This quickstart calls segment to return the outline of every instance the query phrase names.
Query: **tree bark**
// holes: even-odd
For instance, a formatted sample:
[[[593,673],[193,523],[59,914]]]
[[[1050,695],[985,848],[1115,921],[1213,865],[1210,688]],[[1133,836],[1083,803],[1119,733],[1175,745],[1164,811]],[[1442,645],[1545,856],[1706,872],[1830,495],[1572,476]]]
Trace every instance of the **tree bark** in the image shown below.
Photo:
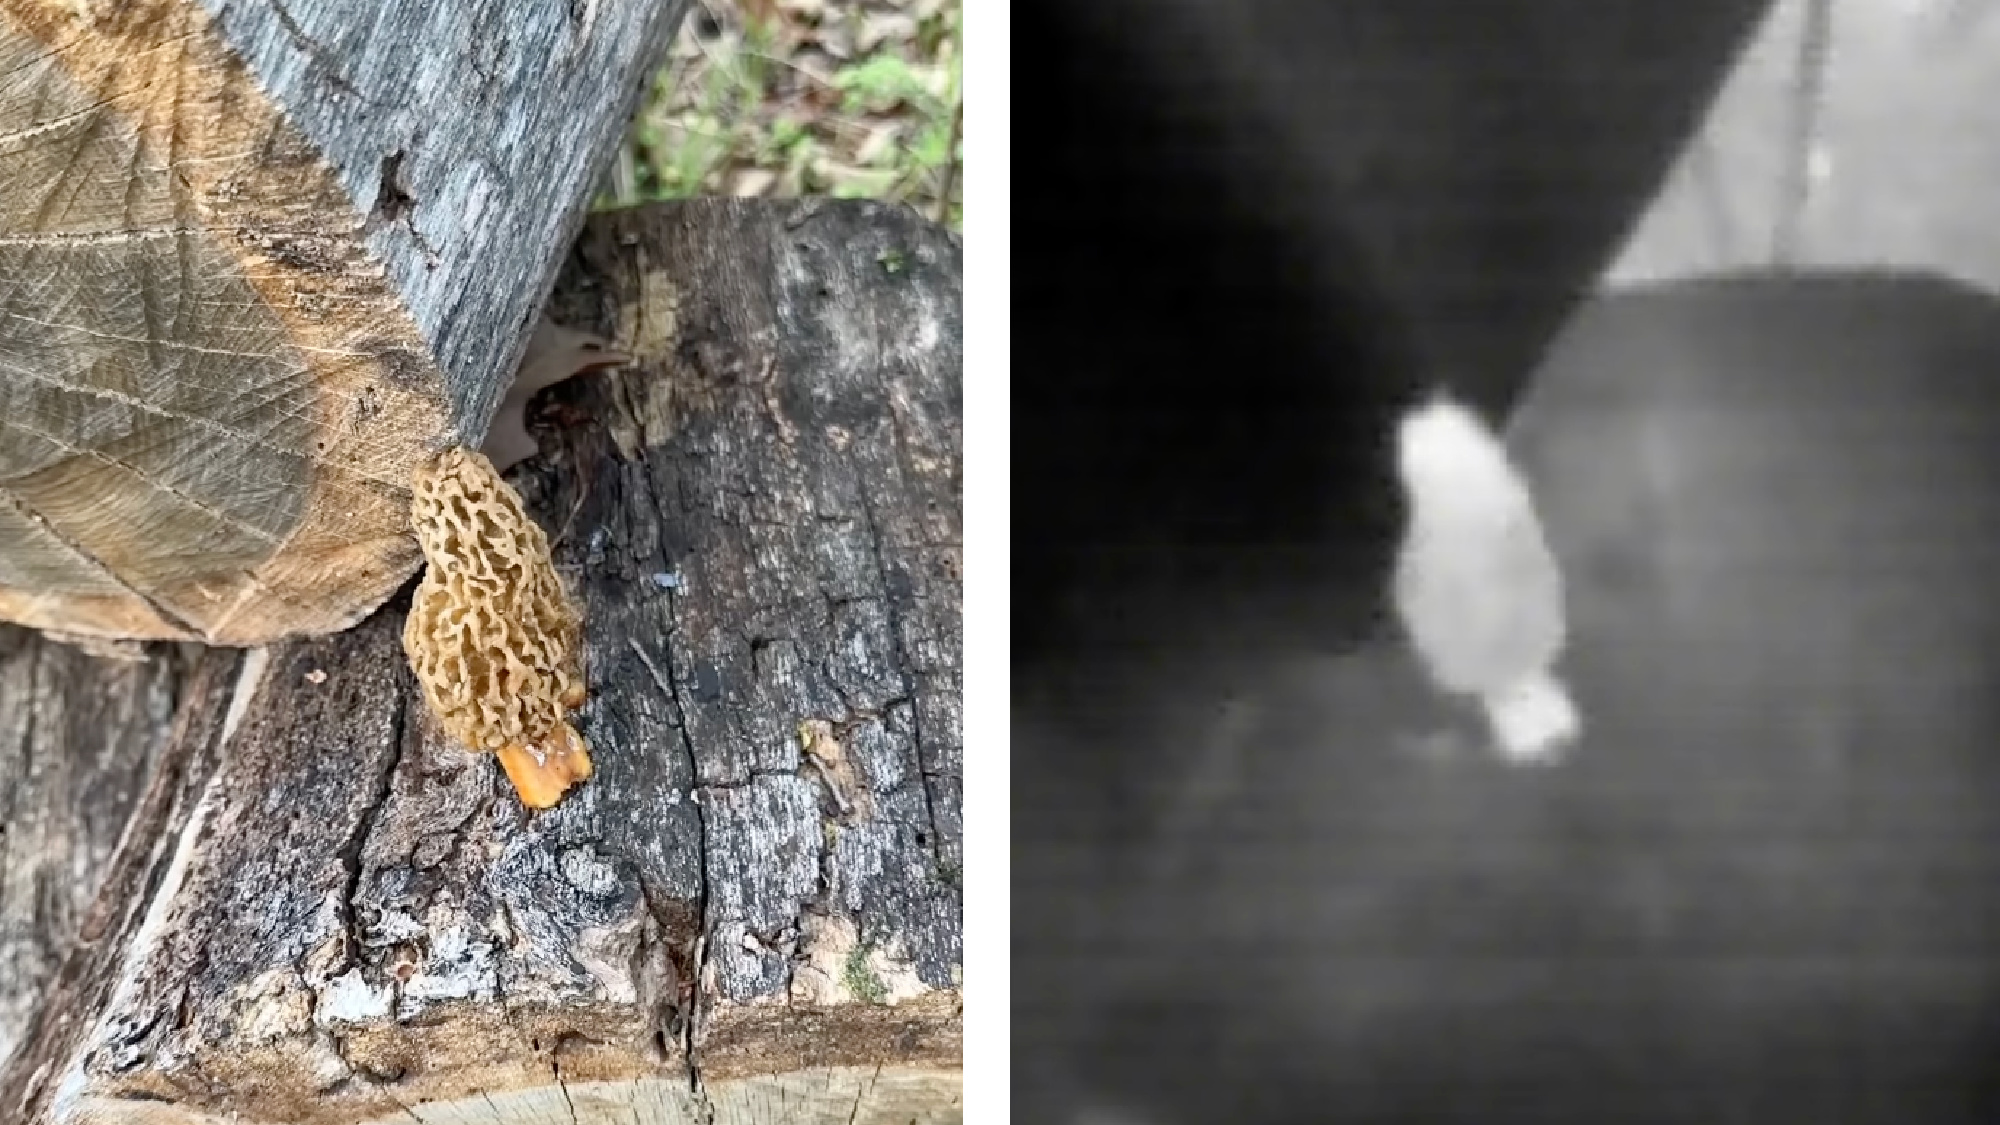
[[[345,633],[139,665],[91,660],[15,633],[0,654],[0,711],[81,721],[54,697],[113,699],[96,774],[148,783],[61,803],[35,770],[0,782],[83,857],[109,851],[106,819],[137,806],[108,860],[78,863],[71,904],[0,933],[41,967],[0,987],[42,994],[0,1078],[0,1117],[28,1122],[699,1121],[954,1122],[960,1114],[960,252],[954,236],[907,211],[864,204],[753,205],[715,200],[599,217],[584,234],[550,303],[555,320],[603,332],[638,362],[549,391],[539,430],[547,453],[512,472],[584,608],[590,698],[578,716],[598,773],[549,813],[524,811],[491,760],[448,743],[429,719],[398,645],[405,596]],[[52,737],[0,725],[0,753]]]
[[[505,5],[468,0],[360,6],[324,0],[3,0],[0,16],[0,269],[14,279],[0,323],[0,351],[10,357],[0,388],[0,620],[97,637],[188,639],[243,646],[350,626],[395,592],[420,560],[403,524],[411,467],[445,444],[479,444],[604,167],[684,6],[684,0],[578,0],[573,4]]]
[[[193,664],[186,654],[169,647],[146,662],[93,660],[75,648],[16,627],[0,626],[0,1059],[11,1054],[44,989],[60,967],[66,947],[91,908],[92,895],[147,782],[156,769]]]

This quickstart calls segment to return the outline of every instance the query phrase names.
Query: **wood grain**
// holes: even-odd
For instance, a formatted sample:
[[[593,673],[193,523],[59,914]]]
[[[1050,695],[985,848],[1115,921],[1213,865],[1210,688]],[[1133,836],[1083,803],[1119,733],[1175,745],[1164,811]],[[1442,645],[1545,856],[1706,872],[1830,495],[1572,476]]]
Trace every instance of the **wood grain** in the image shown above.
[[[18,627],[0,626],[0,983],[0,1058],[11,1054],[89,913],[109,860],[159,758],[177,703],[183,698],[192,663],[184,654],[162,649],[147,663],[91,660],[70,646],[54,643]]]

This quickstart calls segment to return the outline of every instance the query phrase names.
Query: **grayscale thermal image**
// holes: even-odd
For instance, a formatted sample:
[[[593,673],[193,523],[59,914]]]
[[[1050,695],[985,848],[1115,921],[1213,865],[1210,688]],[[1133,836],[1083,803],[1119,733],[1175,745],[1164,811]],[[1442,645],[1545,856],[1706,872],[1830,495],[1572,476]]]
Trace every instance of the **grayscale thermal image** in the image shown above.
[[[1060,1125],[1723,1125],[1982,1125],[2000,1120],[2000,204],[2000,11],[1981,0],[1047,0],[1025,3],[1015,71],[1012,434],[1012,1100],[1014,1121]]]

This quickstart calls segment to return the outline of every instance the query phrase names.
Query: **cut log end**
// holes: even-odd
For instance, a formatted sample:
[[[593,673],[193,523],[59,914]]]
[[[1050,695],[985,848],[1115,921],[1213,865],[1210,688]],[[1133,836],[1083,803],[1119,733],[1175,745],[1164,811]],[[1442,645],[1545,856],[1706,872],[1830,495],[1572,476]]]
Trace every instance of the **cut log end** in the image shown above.
[[[471,1093],[460,1097],[410,1103],[356,1125],[390,1125],[415,1121],[476,1125],[701,1125],[722,1120],[748,1125],[954,1125],[964,1119],[956,1070],[922,1066],[823,1067],[708,1083],[695,1092],[684,1075],[614,1080],[571,1080],[550,1072],[542,1083]],[[74,1102],[72,1119],[92,1125],[229,1125],[239,1119],[197,1112],[165,1102],[91,1097]]]
[[[143,0],[121,4],[0,1],[0,55],[7,59],[0,109],[10,140],[0,159],[0,271],[35,282],[16,293],[0,341],[14,364],[0,394],[0,621],[104,639],[167,639],[247,646],[346,629],[380,606],[415,571],[419,557],[404,523],[410,471],[440,447],[480,443],[521,350],[522,336],[588,203],[590,172],[610,153],[683,3],[593,0],[584,30],[562,5],[516,12],[501,35],[489,5],[450,0],[365,14],[321,0],[274,6]],[[524,134],[514,145],[491,144],[489,123],[505,118]]]

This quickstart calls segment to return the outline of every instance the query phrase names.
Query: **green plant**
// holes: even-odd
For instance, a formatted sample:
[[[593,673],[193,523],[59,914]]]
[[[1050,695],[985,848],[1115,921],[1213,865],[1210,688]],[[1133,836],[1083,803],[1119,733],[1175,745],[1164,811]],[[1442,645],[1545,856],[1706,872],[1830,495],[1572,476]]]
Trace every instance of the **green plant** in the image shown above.
[[[888,176],[856,177],[834,187],[835,196],[906,198],[921,195],[928,186],[942,212],[956,181],[955,171],[962,157],[961,122],[962,58],[954,53],[944,72],[943,90],[938,90],[904,60],[894,55],[878,54],[835,73],[834,84],[843,94],[842,110],[850,114],[881,114],[907,108],[916,116],[915,131],[908,144],[891,149],[879,159]]]
[[[843,966],[843,983],[854,996],[868,1004],[879,1005],[887,1000],[887,988],[876,976],[868,965],[869,948],[862,943],[849,951]]]
[[[714,193],[777,195],[819,194],[904,201],[957,226],[963,210],[956,197],[962,163],[960,2],[949,0],[890,33],[869,35],[870,51],[825,70],[826,52],[813,53],[824,36],[879,18],[852,0],[829,0],[814,14],[778,14],[768,21],[748,17],[725,0],[707,0],[704,19],[688,25],[676,47],[676,60],[659,73],[628,136],[602,207]]]
[[[936,102],[927,86],[903,59],[891,54],[878,53],[860,62],[843,68],[834,75],[834,86],[844,94],[843,110],[850,114],[889,112],[904,102],[921,108]]]

